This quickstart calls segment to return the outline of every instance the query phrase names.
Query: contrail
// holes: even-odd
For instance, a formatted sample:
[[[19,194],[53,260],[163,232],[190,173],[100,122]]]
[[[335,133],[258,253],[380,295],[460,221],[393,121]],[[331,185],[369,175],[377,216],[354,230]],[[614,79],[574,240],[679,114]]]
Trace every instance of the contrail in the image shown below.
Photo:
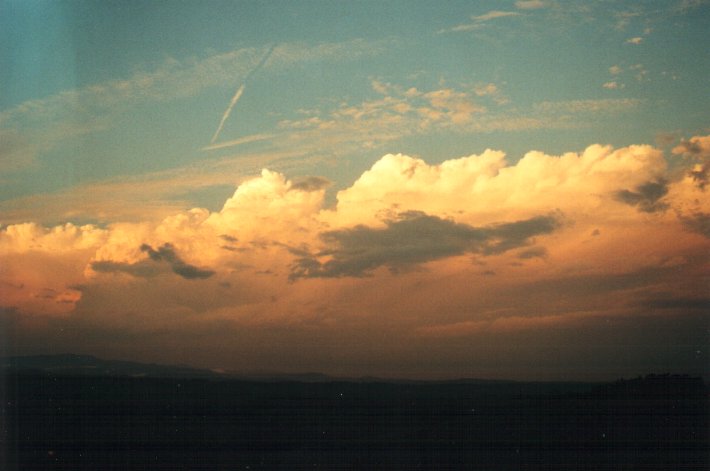
[[[200,149],[201,151],[206,151],[225,148],[232,147],[243,144],[266,140],[275,137],[271,134],[256,134],[254,135],[247,136],[230,141],[211,144]]]
[[[209,144],[214,144],[216,141],[222,129],[225,122],[230,115],[231,111],[238,101],[242,94],[246,85],[243,83],[237,90],[235,94],[232,98],[225,112],[222,117],[218,127]]]
[[[263,66],[270,56],[276,46],[274,43],[269,49],[261,60],[256,66],[256,67],[249,72],[240,86],[235,93],[223,115],[218,127],[211,140],[210,145],[215,143],[225,123],[231,112],[243,93],[246,84],[250,77]]]

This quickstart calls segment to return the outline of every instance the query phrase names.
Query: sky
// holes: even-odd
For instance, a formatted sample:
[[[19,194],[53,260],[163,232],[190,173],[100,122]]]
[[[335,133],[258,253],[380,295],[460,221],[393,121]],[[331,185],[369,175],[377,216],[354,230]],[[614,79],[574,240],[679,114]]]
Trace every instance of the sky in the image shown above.
[[[606,380],[665,372],[710,376],[710,53],[707,47],[710,13],[709,1],[359,1],[0,1],[0,355],[70,353],[243,372],[319,372],[334,375],[434,379],[468,377],[531,380]]]

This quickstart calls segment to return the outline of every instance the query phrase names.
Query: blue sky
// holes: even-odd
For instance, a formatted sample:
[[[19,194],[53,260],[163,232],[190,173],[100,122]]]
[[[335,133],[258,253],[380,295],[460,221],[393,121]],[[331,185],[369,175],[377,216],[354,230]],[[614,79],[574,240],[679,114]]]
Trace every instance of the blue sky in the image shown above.
[[[710,3],[704,0],[622,1],[240,1],[0,1],[0,265],[0,322],[17,335],[8,342],[18,351],[82,349],[84,353],[183,361],[219,368],[248,368],[247,357],[261,368],[283,368],[282,359],[296,359],[291,369],[423,376],[467,374],[476,354],[478,373],[521,377],[528,366],[510,346],[519,341],[528,359],[538,359],[540,376],[569,377],[574,367],[546,357],[544,345],[555,345],[571,354],[598,354],[599,364],[588,367],[603,377],[621,354],[615,375],[664,365],[696,373],[707,359],[707,338],[697,333],[707,307],[710,140],[710,96],[708,92]],[[184,359],[176,338],[206,353]],[[155,333],[165,357],[140,341]],[[664,345],[657,332],[671,328],[676,340]],[[412,366],[431,350],[427,372]],[[349,356],[337,353],[338,341],[351,347]],[[505,359],[507,370],[495,370],[495,359]],[[288,349],[312,341],[311,351]],[[191,331],[205,332],[204,341],[191,338]],[[579,341],[579,329],[594,333]],[[240,351],[236,338],[253,349]],[[393,359],[375,368],[378,357]]]
[[[407,122],[396,137],[371,135],[370,149],[350,145],[344,136],[315,150],[304,145],[303,161],[318,159],[318,165],[263,162],[292,176],[321,173],[344,186],[386,152],[416,153],[432,163],[490,148],[503,149],[513,161],[532,149],[555,153],[581,149],[594,142],[622,145],[656,142],[659,134],[673,133],[682,138],[697,134],[707,125],[707,73],[710,63],[704,42],[708,21],[708,5],[703,2],[446,2],[296,2],[114,2],[2,2],[1,96],[2,130],[10,143],[4,159],[2,198],[8,208],[13,198],[66,189],[76,185],[213,162],[217,158],[237,159],[255,147],[266,155],[289,147],[281,122],[317,116],[324,119],[344,106],[359,106],[382,97],[371,85],[377,81],[404,90],[414,87],[424,92],[446,89],[467,94],[484,110],[472,124],[417,129],[421,122]],[[256,144],[209,152],[199,151],[209,140],[227,103],[256,60],[272,46],[275,56],[255,74],[220,137],[224,141],[260,134],[273,136]],[[156,80],[139,94],[112,89],[118,81],[134,83],[151,76]],[[258,165],[235,170],[234,181],[259,171]],[[225,195],[215,190],[213,206]],[[90,87],[109,88],[98,96]],[[493,85],[495,92],[486,94],[485,87]]]

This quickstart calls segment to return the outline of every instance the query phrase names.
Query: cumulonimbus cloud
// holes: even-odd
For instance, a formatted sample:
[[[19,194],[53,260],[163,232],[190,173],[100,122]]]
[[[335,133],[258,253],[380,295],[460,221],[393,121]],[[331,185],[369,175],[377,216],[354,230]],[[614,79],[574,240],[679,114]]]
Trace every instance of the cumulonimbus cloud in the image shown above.
[[[34,224],[16,224],[0,229],[0,294],[8,307],[19,313],[47,311],[66,314],[85,296],[99,296],[86,286],[108,286],[123,283],[134,288],[149,281],[157,284],[169,299],[169,290],[194,286],[195,296],[204,290],[206,307],[211,296],[241,305],[248,286],[249,299],[269,301],[273,296],[296,296],[306,304],[313,302],[300,286],[347,280],[357,283],[382,276],[406,278],[412,274],[458,269],[469,276],[497,273],[486,282],[505,285],[510,270],[524,271],[529,266],[544,266],[547,278],[582,271],[596,276],[614,268],[641,271],[650,264],[682,264],[709,242],[707,191],[689,171],[704,160],[705,136],[687,140],[673,152],[686,157],[687,172],[669,171],[663,152],[650,146],[636,145],[616,149],[594,144],[583,151],[554,156],[532,151],[511,165],[502,152],[492,150],[435,164],[402,154],[386,154],[349,186],[336,193],[334,205],[326,205],[327,179],[313,176],[295,180],[265,169],[260,176],[244,181],[218,212],[197,207],[154,222],[110,223],[107,227],[61,225],[50,229]],[[238,299],[221,292],[228,286],[241,288]],[[229,316],[229,306],[221,306],[220,316]],[[427,271],[416,270],[426,264]]]
[[[93,348],[86,339],[102,338],[121,357],[145,339],[167,351],[184,351],[187,345],[206,359],[234,369],[260,363],[262,355],[299,360],[298,367],[325,368],[317,359],[329,357],[367,369],[385,358],[394,369],[437,354],[436,370],[464,357],[497,361],[500,347],[515,357],[531,355],[554,338],[565,349],[594,349],[616,335],[618,350],[604,353],[615,360],[619,354],[644,355],[645,347],[629,346],[628,337],[653,345],[668,333],[684,342],[663,358],[687,358],[687,349],[703,345],[706,276],[710,255],[710,197],[690,171],[703,161],[705,139],[690,139],[675,149],[677,164],[669,167],[662,150],[640,144],[621,148],[598,145],[560,155],[530,152],[511,164],[501,151],[490,150],[434,164],[404,154],[386,154],[331,200],[325,197],[330,182],[319,176],[293,180],[269,170],[241,183],[219,211],[195,207],[161,219],[93,226],[18,224],[0,228],[0,325],[43,348]],[[685,363],[698,370],[706,364],[699,358]],[[302,345],[316,345],[306,355]]]

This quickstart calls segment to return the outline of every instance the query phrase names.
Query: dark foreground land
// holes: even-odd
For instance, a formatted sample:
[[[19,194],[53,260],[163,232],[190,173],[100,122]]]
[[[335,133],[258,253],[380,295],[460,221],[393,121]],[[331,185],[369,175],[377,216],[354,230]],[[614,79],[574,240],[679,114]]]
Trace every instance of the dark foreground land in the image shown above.
[[[709,470],[708,443],[708,395],[702,381],[688,377],[656,376],[604,385],[567,385],[469,382],[419,383],[357,382],[259,382],[202,378],[182,379],[79,376],[42,372],[5,371],[1,468],[7,470],[126,470],[349,469],[424,470],[606,469]]]

